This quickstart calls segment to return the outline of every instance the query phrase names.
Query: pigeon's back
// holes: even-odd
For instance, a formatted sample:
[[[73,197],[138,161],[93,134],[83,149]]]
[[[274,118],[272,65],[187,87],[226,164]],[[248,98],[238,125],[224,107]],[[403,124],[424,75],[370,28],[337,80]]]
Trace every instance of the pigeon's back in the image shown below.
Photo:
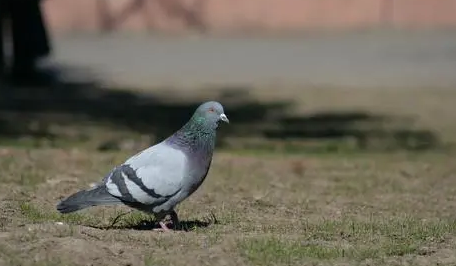
[[[184,153],[180,150],[175,148],[168,145],[163,141],[144,150],[131,157],[124,162],[124,164],[127,164],[134,168],[139,168],[150,165],[154,165],[158,167],[165,168],[175,167],[176,164],[181,165],[186,161],[186,157]]]

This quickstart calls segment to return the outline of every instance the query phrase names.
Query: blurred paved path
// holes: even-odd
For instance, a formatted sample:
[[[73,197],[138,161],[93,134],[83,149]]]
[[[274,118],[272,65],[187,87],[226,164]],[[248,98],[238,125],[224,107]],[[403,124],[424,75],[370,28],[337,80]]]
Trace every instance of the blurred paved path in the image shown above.
[[[416,33],[387,32],[313,35],[276,39],[272,38],[172,37],[122,35],[108,36],[54,36],[55,60],[59,63],[81,66],[87,66],[98,72],[99,77],[111,82],[134,86],[182,85],[197,86],[206,84],[261,85],[276,82],[292,85],[325,85],[341,87],[349,86],[364,87],[445,87],[456,88],[456,31],[414,32]]]

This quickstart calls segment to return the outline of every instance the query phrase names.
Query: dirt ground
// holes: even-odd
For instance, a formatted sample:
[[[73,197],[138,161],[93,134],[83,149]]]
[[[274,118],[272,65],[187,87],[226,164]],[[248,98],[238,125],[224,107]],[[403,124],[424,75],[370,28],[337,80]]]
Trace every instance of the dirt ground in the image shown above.
[[[97,181],[115,165],[122,162],[140,148],[136,147],[119,151],[100,151],[90,146],[72,145],[52,147],[10,144],[0,149],[0,265],[263,265],[456,265],[456,168],[454,161],[455,152],[449,144],[444,149],[438,148],[426,150],[357,150],[341,148],[316,152],[283,148],[272,150],[235,146],[217,150],[208,178],[198,191],[178,207],[177,211],[184,225],[182,230],[166,233],[151,230],[155,225],[153,218],[135,211],[115,219],[119,214],[131,211],[125,207],[98,207],[67,215],[58,214],[54,206],[62,198]],[[304,93],[299,94],[300,103],[293,111],[297,113],[310,113],[320,110],[341,111],[357,107],[374,113],[382,111],[403,115],[412,115],[425,128],[434,130],[444,137],[446,143],[451,142],[455,112],[453,105],[456,93],[428,91],[405,93],[370,91],[343,98],[344,90]],[[104,138],[104,130],[97,133]]]

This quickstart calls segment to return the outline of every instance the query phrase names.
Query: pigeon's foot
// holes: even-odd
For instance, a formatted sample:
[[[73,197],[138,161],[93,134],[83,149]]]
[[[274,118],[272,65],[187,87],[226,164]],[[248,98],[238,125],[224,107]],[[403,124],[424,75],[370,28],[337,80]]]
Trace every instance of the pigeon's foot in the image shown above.
[[[157,215],[156,216],[156,217],[159,221],[160,228],[153,229],[154,231],[158,231],[165,232],[171,231],[174,229],[179,229],[180,227],[179,219],[178,218],[177,214],[173,209],[171,212],[165,213],[161,213]],[[171,220],[172,224],[172,229],[168,226],[171,226],[169,224],[167,225],[164,218],[165,218],[167,214],[170,215]]]
[[[152,230],[156,231],[165,232],[171,231],[164,222],[160,221],[159,224],[161,228],[156,228]]]

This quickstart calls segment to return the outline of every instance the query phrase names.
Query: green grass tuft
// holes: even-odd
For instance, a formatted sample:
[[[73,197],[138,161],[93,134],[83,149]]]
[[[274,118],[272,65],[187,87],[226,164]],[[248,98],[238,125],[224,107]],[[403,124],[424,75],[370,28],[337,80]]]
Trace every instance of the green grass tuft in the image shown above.
[[[85,225],[96,224],[100,221],[94,217],[89,216],[76,213],[65,214],[61,214],[55,211],[48,211],[35,206],[33,204],[26,202],[22,202],[20,205],[21,212],[29,222],[35,223],[50,222],[64,222],[70,224],[83,224]]]
[[[323,259],[325,260],[343,257],[344,253],[344,248],[315,243],[304,243],[300,241],[292,240],[285,240],[275,237],[268,237],[266,238],[261,238],[245,239],[239,242],[238,246],[241,251],[241,254],[248,258],[253,263],[256,265],[269,265],[284,264],[289,265],[297,263],[306,259]]]
[[[377,219],[362,221],[346,218],[339,220],[325,220],[318,223],[303,223],[304,234],[288,237],[283,231],[283,237],[278,236],[272,237],[268,236],[262,237],[246,238],[237,243],[240,253],[256,265],[287,265],[314,259],[319,260],[341,260],[348,259],[360,262],[369,259],[380,259],[393,256],[418,255],[421,247],[444,241],[446,237],[456,234],[456,222],[452,220],[439,220],[425,221],[408,217],[403,218]]]

